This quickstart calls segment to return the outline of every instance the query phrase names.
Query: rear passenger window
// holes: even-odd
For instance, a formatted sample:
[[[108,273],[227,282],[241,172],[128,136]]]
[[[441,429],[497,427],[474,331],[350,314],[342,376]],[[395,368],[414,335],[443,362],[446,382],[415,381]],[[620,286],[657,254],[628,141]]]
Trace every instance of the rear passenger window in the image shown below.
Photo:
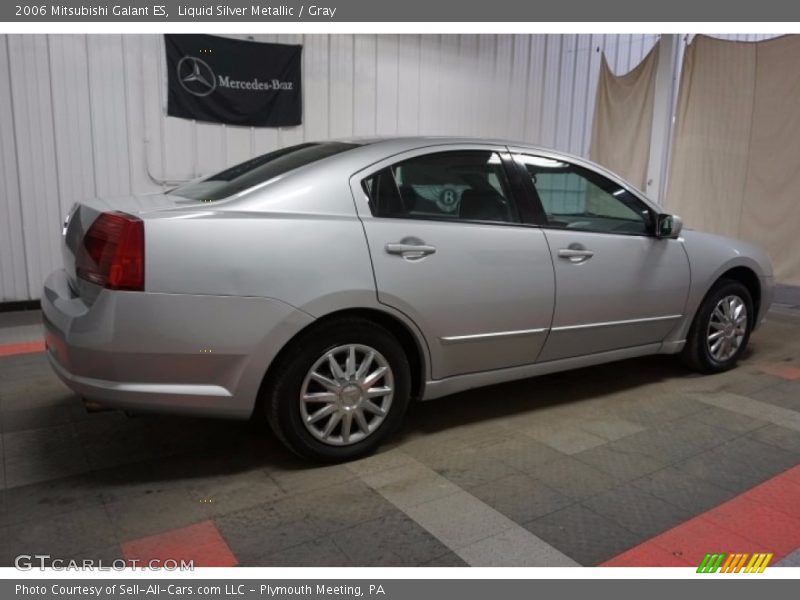
[[[519,214],[512,200],[504,168],[500,156],[492,151],[455,151],[432,154],[414,158],[381,170],[363,181],[364,189],[369,198],[373,215],[378,217],[441,220],[457,220],[483,222],[520,222]]]

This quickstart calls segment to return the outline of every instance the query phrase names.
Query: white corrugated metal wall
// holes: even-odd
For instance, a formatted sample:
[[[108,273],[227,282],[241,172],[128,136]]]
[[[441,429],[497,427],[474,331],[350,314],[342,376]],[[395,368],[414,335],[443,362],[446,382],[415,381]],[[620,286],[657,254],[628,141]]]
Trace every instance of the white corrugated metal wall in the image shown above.
[[[207,174],[260,153],[296,142],[334,137],[407,134],[441,134],[491,136],[529,141],[579,154],[587,153],[601,51],[605,52],[616,72],[625,72],[637,64],[657,40],[657,35],[255,35],[254,40],[303,44],[304,125],[292,128],[272,129],[229,127],[164,117],[165,78],[162,37],[158,35],[2,35],[0,43],[0,302],[38,298],[43,278],[60,263],[59,237],[62,218],[74,201],[93,196],[109,196],[156,190],[168,183]]]

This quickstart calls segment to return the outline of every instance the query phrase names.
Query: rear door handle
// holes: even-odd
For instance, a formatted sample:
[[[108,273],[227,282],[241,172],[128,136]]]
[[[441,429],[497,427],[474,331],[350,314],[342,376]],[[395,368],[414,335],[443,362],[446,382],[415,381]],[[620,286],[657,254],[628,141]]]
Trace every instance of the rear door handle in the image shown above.
[[[558,256],[561,258],[566,258],[573,262],[581,262],[589,259],[594,255],[593,251],[584,249],[568,248],[563,248],[558,250]]]
[[[422,244],[414,244],[404,243],[390,243],[386,244],[385,249],[387,253],[401,256],[408,259],[419,259],[432,254],[436,253],[436,248],[433,246]]]

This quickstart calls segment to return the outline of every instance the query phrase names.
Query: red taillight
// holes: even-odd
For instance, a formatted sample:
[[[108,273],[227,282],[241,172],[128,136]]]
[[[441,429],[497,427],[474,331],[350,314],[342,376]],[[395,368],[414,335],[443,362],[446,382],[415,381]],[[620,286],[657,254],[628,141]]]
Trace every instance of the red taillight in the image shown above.
[[[144,287],[144,224],[139,218],[119,212],[101,213],[90,227],[78,252],[76,270],[78,276],[88,281],[109,289],[142,291]]]

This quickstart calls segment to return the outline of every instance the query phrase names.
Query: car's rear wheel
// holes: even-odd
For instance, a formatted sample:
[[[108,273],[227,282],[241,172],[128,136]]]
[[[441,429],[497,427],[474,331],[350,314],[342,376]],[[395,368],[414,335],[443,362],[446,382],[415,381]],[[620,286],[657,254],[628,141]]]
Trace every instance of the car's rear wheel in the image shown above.
[[[294,341],[271,371],[264,393],[264,402],[271,427],[288,447],[303,457],[330,462],[354,459],[372,452],[401,422],[409,401],[410,387],[410,367],[402,346],[385,328],[364,319],[347,318],[323,324],[310,330]]]
[[[748,343],[754,317],[752,298],[747,288],[739,282],[732,280],[721,280],[707,295],[700,306],[689,334],[683,353],[684,360],[691,368],[704,373],[716,373],[725,371],[734,367]]]

